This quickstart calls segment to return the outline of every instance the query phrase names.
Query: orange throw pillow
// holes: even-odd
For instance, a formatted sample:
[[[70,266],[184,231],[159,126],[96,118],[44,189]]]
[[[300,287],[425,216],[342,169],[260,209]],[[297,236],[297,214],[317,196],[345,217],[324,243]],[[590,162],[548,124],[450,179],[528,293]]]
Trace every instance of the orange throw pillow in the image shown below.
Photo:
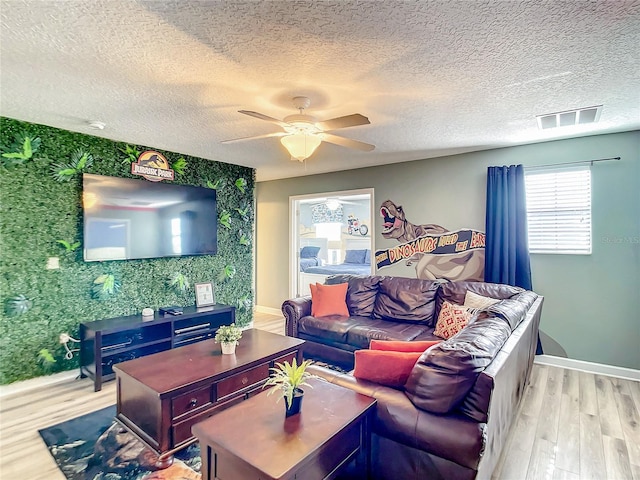
[[[370,381],[395,388],[404,386],[407,381],[414,366],[422,354],[422,352],[400,352],[376,350],[358,350],[354,352],[355,358],[354,377],[361,379]]]
[[[423,352],[432,346],[442,341],[443,340],[427,341],[387,341],[372,339],[369,348],[371,350],[391,351],[404,352]]]
[[[311,295],[312,299],[311,310],[312,315],[318,317],[333,315],[350,316],[346,302],[346,296],[348,287],[348,283],[329,285],[325,285],[317,283],[314,285],[310,283]]]
[[[472,317],[472,315],[465,307],[457,305],[444,301],[439,314],[433,334],[443,338],[448,339],[463,329],[468,323]]]

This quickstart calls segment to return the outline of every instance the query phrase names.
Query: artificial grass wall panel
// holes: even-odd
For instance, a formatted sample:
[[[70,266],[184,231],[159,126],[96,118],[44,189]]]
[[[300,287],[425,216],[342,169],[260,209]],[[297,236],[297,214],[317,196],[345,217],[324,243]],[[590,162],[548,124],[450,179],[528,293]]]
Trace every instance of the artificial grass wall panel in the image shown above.
[[[83,262],[82,245],[74,251],[68,251],[57,240],[65,240],[71,244],[83,241],[82,174],[78,174],[63,182],[53,179],[52,164],[67,163],[77,149],[90,153],[95,160],[86,173],[133,178],[130,173],[130,160],[124,152],[126,144],[105,139],[0,117],[0,144],[6,154],[17,133],[40,138],[41,144],[33,156],[21,165],[9,166],[4,161],[0,170],[0,294],[2,301],[0,316],[0,383],[4,384],[78,367],[78,353],[69,360],[59,339],[59,334],[65,332],[78,339],[79,323],[105,318],[138,314],[146,307],[157,308],[170,305],[191,305],[195,303],[194,282],[214,282],[217,302],[237,306],[237,324],[246,325],[252,321],[253,290],[254,196],[255,174],[254,169],[169,152],[146,146],[136,146],[139,152],[155,150],[163,154],[171,164],[183,157],[188,164],[183,174],[177,174],[173,183],[202,186],[220,183],[217,189],[218,217],[224,212],[231,214],[229,229],[218,223],[218,254],[192,257],[96,262]],[[121,284],[120,290],[104,300],[94,298],[91,292],[94,279],[103,274],[112,274]],[[9,299],[21,294],[32,301],[31,309],[21,315],[9,316],[5,308]],[[168,278],[177,273],[185,275],[191,285],[181,293],[169,285]],[[47,270],[46,266],[48,257],[60,257],[60,269]],[[235,268],[235,276],[222,280],[220,274],[227,265]],[[239,244],[240,230],[249,239],[249,245]],[[247,182],[243,193],[235,184],[238,178]],[[47,352],[52,355],[54,362],[47,361]]]

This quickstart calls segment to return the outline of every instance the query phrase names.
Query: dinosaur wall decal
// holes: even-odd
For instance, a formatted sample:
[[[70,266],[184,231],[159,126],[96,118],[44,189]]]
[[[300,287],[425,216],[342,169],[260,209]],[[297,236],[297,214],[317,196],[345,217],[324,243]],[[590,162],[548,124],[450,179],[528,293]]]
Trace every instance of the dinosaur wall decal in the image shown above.
[[[483,232],[467,229],[452,231],[436,224],[413,224],[407,220],[403,208],[390,200],[385,200],[380,207],[380,214],[383,219],[382,237],[389,239],[396,239],[401,245],[384,250],[376,250],[376,265],[378,269],[403,261],[409,266],[415,263],[416,278],[433,280],[442,279],[453,281],[484,281],[484,256],[485,236]]]

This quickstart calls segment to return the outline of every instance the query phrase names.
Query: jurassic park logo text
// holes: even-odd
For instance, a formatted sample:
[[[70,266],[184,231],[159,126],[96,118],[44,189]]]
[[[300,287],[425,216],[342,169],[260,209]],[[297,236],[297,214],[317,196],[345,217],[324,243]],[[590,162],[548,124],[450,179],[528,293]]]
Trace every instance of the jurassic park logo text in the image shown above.
[[[174,171],[171,169],[167,160],[161,153],[154,151],[144,151],[138,158],[137,162],[131,164],[131,173],[134,175],[139,175],[150,181],[156,182],[166,180],[174,181]]]

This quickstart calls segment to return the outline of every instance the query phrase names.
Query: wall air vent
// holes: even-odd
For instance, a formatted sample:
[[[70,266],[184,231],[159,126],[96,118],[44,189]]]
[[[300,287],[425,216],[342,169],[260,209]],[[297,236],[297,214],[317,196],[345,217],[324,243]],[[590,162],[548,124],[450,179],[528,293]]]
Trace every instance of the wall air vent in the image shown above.
[[[554,113],[536,116],[539,128],[542,129],[546,129],[574,125],[579,125],[597,122],[599,120],[602,109],[602,105],[598,105],[579,109]]]

